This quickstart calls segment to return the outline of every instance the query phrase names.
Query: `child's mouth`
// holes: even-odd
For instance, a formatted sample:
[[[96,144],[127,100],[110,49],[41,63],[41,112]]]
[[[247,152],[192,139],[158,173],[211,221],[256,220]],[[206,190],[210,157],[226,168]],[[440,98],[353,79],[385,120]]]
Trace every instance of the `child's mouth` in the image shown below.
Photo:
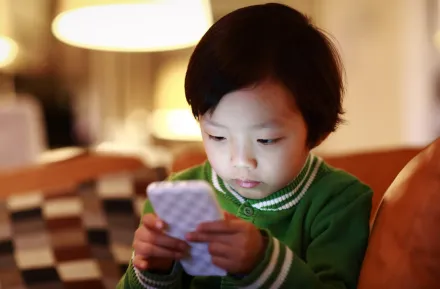
[[[235,183],[240,187],[245,188],[253,188],[259,185],[261,183],[259,182],[250,180],[246,180],[234,179]]]

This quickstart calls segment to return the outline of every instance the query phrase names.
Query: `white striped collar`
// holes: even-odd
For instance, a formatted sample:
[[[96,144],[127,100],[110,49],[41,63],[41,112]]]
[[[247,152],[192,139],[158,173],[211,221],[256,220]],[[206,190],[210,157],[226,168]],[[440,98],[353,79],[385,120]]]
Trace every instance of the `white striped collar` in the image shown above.
[[[289,209],[298,204],[299,202],[307,192],[309,188],[315,180],[322,163],[322,159],[310,153],[301,171],[295,179],[282,189],[262,199],[256,200],[252,199],[248,199],[242,196],[220,178],[210,165],[210,175],[212,184],[219,193],[226,195],[241,204],[248,202],[256,209],[264,211],[280,211]]]

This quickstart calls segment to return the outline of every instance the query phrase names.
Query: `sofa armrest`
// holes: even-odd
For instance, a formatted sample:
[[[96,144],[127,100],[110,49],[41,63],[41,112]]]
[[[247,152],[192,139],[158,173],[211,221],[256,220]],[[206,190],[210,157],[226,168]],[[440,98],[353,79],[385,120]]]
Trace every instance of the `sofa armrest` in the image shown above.
[[[37,190],[42,191],[56,191],[60,188],[68,186],[73,186],[85,181],[95,179],[101,175],[119,172],[132,172],[146,167],[138,158],[114,155],[94,153],[88,153],[63,161],[51,163],[34,165],[27,167],[5,171],[0,171],[0,199],[20,193],[24,193]]]
[[[385,194],[375,217],[372,228],[371,235],[360,278],[358,288],[363,289],[417,288],[432,289],[438,288],[440,283],[440,237],[438,226],[440,219],[440,139],[438,139],[410,161],[398,175]]]

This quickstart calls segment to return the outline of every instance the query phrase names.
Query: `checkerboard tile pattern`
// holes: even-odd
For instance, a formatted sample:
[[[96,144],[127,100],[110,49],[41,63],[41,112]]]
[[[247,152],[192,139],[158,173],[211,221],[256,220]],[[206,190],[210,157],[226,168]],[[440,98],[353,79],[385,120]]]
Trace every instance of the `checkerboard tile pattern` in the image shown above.
[[[79,185],[74,189],[60,192],[54,196],[45,196],[43,192],[38,192],[15,196],[0,201],[0,289],[22,289],[82,288],[87,289],[114,288],[127,267],[131,256],[131,245],[134,232],[138,226],[143,204],[145,200],[145,189],[150,182],[164,180],[166,176],[165,169],[159,168],[130,173],[110,175]]]

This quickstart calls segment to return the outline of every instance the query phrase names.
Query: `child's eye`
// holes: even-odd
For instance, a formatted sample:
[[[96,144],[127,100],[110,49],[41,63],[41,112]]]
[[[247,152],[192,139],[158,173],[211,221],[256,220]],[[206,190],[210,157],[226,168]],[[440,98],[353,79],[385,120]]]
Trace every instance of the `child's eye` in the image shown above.
[[[225,137],[217,136],[209,135],[209,139],[220,142],[220,141],[224,141],[226,139]]]
[[[258,139],[257,141],[260,143],[264,145],[271,145],[276,143],[281,139],[279,138],[277,139]]]

